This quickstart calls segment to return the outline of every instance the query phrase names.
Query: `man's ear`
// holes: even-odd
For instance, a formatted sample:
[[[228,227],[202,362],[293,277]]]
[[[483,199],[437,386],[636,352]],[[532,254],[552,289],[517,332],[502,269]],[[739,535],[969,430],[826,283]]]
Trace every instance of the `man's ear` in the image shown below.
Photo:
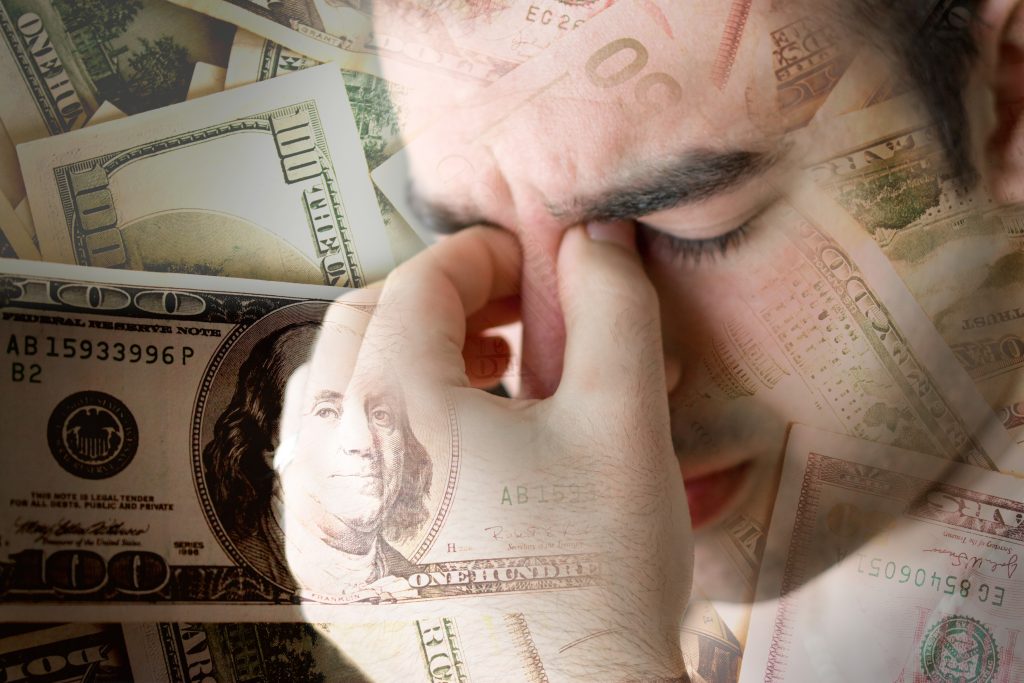
[[[990,0],[981,7],[979,49],[992,99],[991,130],[987,131],[985,176],[996,199],[1005,203],[1024,202],[1024,0]]]

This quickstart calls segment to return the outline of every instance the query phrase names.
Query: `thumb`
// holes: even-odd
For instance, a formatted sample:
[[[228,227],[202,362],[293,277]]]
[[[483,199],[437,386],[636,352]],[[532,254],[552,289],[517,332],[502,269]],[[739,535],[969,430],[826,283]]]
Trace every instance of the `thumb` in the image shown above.
[[[605,404],[613,396],[635,402],[639,394],[646,397],[653,391],[663,394],[665,385],[658,298],[653,286],[646,276],[635,246],[635,226],[626,220],[612,223],[593,223],[569,230],[563,239],[558,256],[559,292],[566,328],[566,339],[563,374],[557,395],[567,394],[575,402],[593,397]]]

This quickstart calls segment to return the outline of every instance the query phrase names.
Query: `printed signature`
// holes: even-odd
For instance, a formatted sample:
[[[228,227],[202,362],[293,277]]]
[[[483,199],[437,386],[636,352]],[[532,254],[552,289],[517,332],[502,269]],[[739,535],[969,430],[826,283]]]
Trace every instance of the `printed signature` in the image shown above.
[[[1012,579],[1018,565],[1018,554],[1012,554],[1005,562],[1000,562],[994,559],[969,555],[964,552],[958,552],[943,548],[930,548],[923,551],[948,556],[953,567],[966,567],[974,569],[983,569],[987,568],[994,573],[1001,569],[1005,571],[1008,579]]]
[[[560,526],[551,525],[547,526],[537,525],[527,525],[509,528],[502,526],[493,526],[487,527],[483,530],[490,534],[494,540],[501,541],[532,539],[536,540],[574,538],[585,536],[589,530],[570,523]]]
[[[52,524],[31,520],[18,519],[15,524],[15,533],[33,535],[36,542],[51,542],[60,537],[67,536],[139,536],[149,531],[149,525],[142,527],[131,527],[120,521],[96,522],[85,525],[65,519]]]

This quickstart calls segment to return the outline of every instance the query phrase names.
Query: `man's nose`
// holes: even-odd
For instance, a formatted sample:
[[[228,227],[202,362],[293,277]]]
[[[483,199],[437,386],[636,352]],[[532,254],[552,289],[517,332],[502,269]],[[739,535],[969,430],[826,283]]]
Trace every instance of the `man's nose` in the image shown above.
[[[561,378],[566,337],[563,314],[559,301],[557,257],[564,230],[546,229],[517,228],[523,254],[521,313],[523,325],[522,371],[520,395],[525,398],[547,398],[557,390]],[[680,384],[683,364],[677,355],[665,352],[666,391],[670,393]]]
[[[564,231],[534,226],[517,229],[523,255],[521,301],[521,314],[523,325],[523,342],[521,366],[521,397],[526,398],[547,398],[556,391],[561,377],[565,344],[565,329],[558,293],[557,254]]]
[[[372,437],[366,417],[360,409],[345,409],[342,414],[338,427],[340,444],[340,450],[347,455],[366,456],[372,453]]]

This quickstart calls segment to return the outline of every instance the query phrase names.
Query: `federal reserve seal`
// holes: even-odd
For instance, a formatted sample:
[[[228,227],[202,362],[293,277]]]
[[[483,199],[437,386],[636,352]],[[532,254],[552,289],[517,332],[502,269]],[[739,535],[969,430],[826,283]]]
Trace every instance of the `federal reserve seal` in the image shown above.
[[[994,680],[999,666],[997,641],[987,627],[977,620],[967,616],[952,615],[944,618],[929,630],[921,646],[921,667],[928,681],[935,683],[988,683]]]
[[[126,406],[115,397],[98,391],[81,391],[68,396],[55,407],[48,421],[47,438],[51,453],[60,466],[71,474],[88,479],[101,479],[113,476],[125,469],[135,456],[138,446],[138,431],[136,421]]]

